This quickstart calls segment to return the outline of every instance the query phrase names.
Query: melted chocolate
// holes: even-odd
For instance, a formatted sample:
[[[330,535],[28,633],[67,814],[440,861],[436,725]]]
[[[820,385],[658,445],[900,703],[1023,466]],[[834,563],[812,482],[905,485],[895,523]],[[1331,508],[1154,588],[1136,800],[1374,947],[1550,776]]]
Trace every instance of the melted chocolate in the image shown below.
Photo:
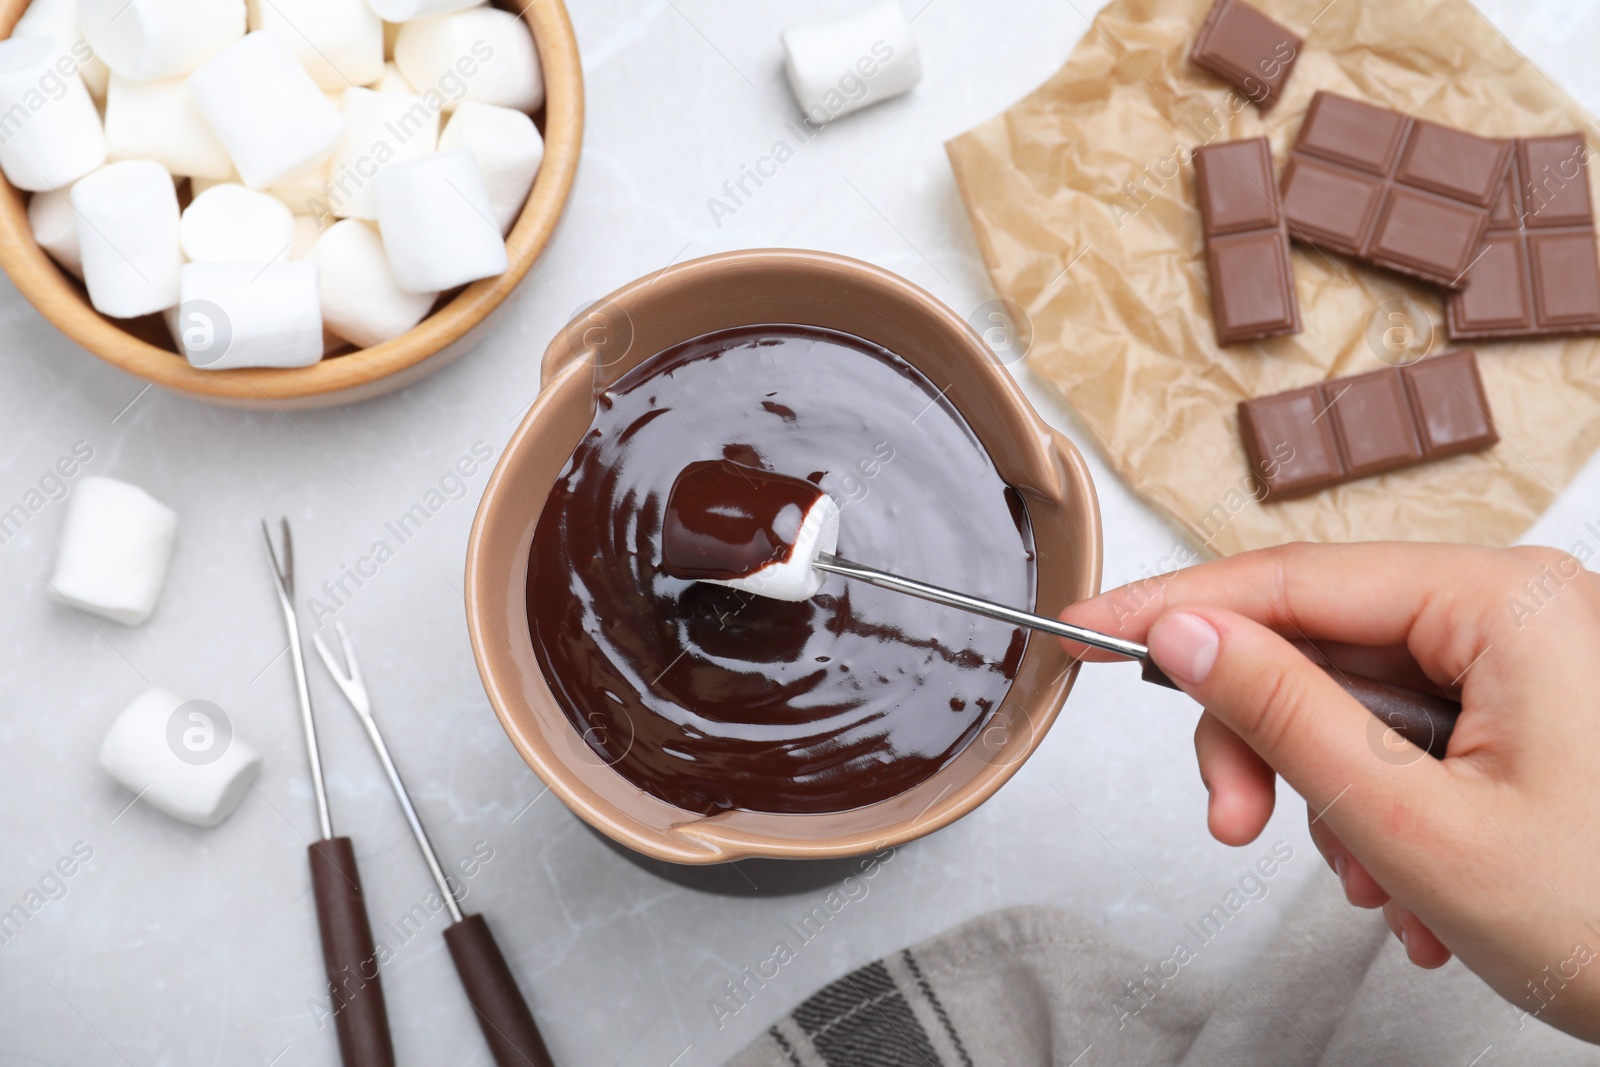
[[[807,327],[776,325],[725,331],[690,340],[645,360],[599,396],[595,417],[546,501],[531,547],[527,601],[534,651],[559,703],[592,751],[641,790],[686,810],[707,815],[731,808],[792,814],[843,811],[892,797],[926,779],[960,752],[1007,693],[1026,648],[1025,630],[830,576],[817,597],[794,604],[669,575],[661,563],[666,502],[676,475],[692,463],[722,460],[759,471],[801,472],[843,509],[839,554],[1009,604],[1030,605],[1034,590],[1031,534],[1021,497],[1002,480],[980,443],[933,383],[894,354],[852,336]]]
[[[676,578],[731,580],[751,576],[768,564],[788,561],[805,515],[824,494],[822,490],[810,482],[722,460],[692,462],[674,479],[667,502],[661,537],[663,571]]]

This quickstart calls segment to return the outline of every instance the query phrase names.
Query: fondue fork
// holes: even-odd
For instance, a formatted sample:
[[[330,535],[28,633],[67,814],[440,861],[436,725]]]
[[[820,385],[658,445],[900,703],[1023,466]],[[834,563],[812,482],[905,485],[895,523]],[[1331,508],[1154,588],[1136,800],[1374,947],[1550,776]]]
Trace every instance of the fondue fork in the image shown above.
[[[1144,681],[1176,689],[1176,685],[1152,660],[1146,645],[1041,615],[1016,609],[844,559],[830,553],[819,553],[812,565],[819,570],[1016,625],[1041,631],[1140,662]],[[1442,758],[1460,710],[1458,701],[1339,670],[1327,664],[1319,664],[1342,688],[1397,733],[1434,756]]]
[[[333,833],[294,600],[294,563],[291,530],[286,518],[281,520],[283,547],[281,562],[265,520],[261,524],[285,625],[322,838],[309,846],[309,859],[327,982],[330,986],[341,1060],[345,1067],[394,1067],[395,1061],[373,939],[351,839]]]
[[[456,891],[445,874],[379,730],[353,644],[341,624],[335,621],[345,666],[341,668],[320,635],[312,635],[317,652],[362,723],[395,794],[413,836],[453,922],[442,934],[497,1067],[553,1067],[553,1063],[527,1004],[484,918],[479,914],[463,915]]]

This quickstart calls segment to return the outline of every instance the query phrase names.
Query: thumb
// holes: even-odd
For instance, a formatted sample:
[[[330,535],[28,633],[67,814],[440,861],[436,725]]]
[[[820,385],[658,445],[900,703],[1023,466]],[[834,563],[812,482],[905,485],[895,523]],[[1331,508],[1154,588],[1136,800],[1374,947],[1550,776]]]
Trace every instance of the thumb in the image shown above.
[[[1151,657],[1177,684],[1238,735],[1344,835],[1359,839],[1374,831],[1398,802],[1406,810],[1429,806],[1446,788],[1444,767],[1404,741],[1397,743],[1391,732],[1326,673],[1280,635],[1246,617],[1216,606],[1194,604],[1164,614],[1152,625],[1147,639]]]

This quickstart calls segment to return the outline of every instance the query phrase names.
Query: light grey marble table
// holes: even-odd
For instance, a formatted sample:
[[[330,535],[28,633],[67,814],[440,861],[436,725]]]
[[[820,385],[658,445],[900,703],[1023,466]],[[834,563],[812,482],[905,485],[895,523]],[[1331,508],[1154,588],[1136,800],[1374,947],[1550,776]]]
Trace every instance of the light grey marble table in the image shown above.
[[[786,24],[846,11],[852,0],[722,3],[706,0],[573,0],[589,95],[584,157],[566,218],[500,325],[469,358],[401,394],[349,408],[289,416],[218,409],[154,391],[91,358],[48,326],[9,284],[0,283],[0,508],[19,500],[78,441],[94,450],[85,471],[135,481],[181,514],[179,544],[157,616],[135,630],[84,619],[50,598],[45,582],[64,508],[52,502],[0,549],[0,911],[25,898],[61,856],[92,849],[92,857],[0,951],[0,1065],[335,1065],[336,1041],[310,1005],[322,981],[304,851],[315,817],[276,606],[261,552],[258,518],[286,514],[296,525],[303,596],[389,536],[384,524],[423,499],[479,441],[497,456],[537,386],[538,355],[578,306],[668,261],[742,246],[789,245],[845,252],[904,274],[964,313],[992,297],[946,162],[942,142],[1010,105],[1057,69],[1087,27],[1087,0],[930,0],[915,20],[927,73],[914,93],[827,128],[719,226],[706,203],[772,144],[795,113],[782,78],[778,33]],[[1041,750],[995,798],[958,824],[906,848],[747,1004],[719,1020],[712,1001],[822,895],[761,899],[715,897],[667,883],[621,858],[550,796],[512,750],[487,704],[469,653],[460,590],[466,536],[487,471],[480,471],[336,611],[357,637],[388,737],[445,861],[490,854],[470,883],[469,908],[489,915],[563,1067],[686,1067],[721,1063],[807,992],[851,967],[997,907],[1036,902],[1074,910],[1152,954],[1221,898],[1273,841],[1289,841],[1296,857],[1197,959],[1196,968],[1230,976],[1261,948],[1319,861],[1306,838],[1302,804],[1287,795],[1261,842],[1236,851],[1208,838],[1189,739],[1196,709],[1182,697],[1139,684],[1132,668],[1088,670]],[[377,935],[394,954],[383,975],[401,1064],[490,1063],[441,942],[442,915],[419,930],[402,922],[432,887],[359,727],[319,667],[312,671],[335,819],[356,842]],[[221,828],[197,831],[136,803],[95,767],[95,751],[112,716],[150,684],[218,702],[266,760],[257,788]],[[1600,112],[1597,5],[1495,0],[1486,10],[1512,40],[1589,107]],[[1174,547],[1177,535],[1108,473],[1061,401],[1021,373],[1041,413],[1086,447],[1107,528],[1105,584],[1134,579]],[[1592,465],[1526,539],[1570,548],[1600,511],[1600,471]]]

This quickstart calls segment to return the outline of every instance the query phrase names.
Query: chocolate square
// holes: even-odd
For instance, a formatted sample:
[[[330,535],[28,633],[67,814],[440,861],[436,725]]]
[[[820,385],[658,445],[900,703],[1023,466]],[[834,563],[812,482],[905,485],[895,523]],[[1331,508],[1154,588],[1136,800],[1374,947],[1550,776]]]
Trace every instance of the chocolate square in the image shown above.
[[[1450,338],[1533,338],[1600,331],[1600,267],[1587,171],[1590,152],[1581,133],[1515,140],[1512,167],[1497,197],[1486,237],[1464,279],[1467,287],[1449,296],[1446,305],[1446,325]]]
[[[1480,247],[1512,157],[1509,145],[1319,90],[1309,107],[1280,186],[1283,211],[1293,238],[1451,288],[1461,287]]]
[[[1219,346],[1299,332],[1300,321],[1287,234],[1277,202],[1270,147],[1265,137],[1204,146],[1195,152],[1195,184],[1205,242],[1215,332]]]
[[[1238,408],[1241,432],[1253,475],[1265,489],[1264,498],[1284,499],[1306,495],[1342,480],[1343,471],[1330,421],[1323,416],[1325,407],[1319,386],[1315,385],[1282,393],[1241,401]]]
[[[1348,477],[1355,478],[1379,473],[1415,463],[1423,457],[1412,423],[1407,393],[1400,377],[1390,367],[1381,370],[1324,383],[1321,388],[1328,416],[1332,422]]]
[[[1294,498],[1339,483],[1461,453],[1488,448],[1498,441],[1472,350],[1463,349],[1426,358],[1400,368],[1391,367],[1240,402],[1239,415],[1242,444],[1264,501]]]
[[[1433,459],[1489,447],[1498,441],[1474,355],[1468,348],[1418,360],[1399,369],[1408,391],[1419,437],[1426,458]]]
[[[1190,54],[1191,62],[1226,81],[1266,112],[1276,102],[1290,74],[1301,47],[1301,39],[1243,0],[1217,0],[1202,24]]]

